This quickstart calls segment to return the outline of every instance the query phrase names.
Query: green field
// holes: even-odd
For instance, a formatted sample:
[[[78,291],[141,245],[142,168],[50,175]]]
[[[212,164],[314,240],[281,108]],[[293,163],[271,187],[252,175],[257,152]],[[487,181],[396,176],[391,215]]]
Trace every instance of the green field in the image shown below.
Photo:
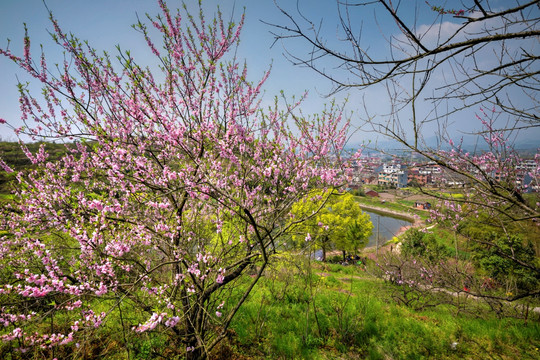
[[[465,312],[457,313],[455,308],[442,305],[428,310],[416,311],[404,306],[399,306],[391,300],[392,286],[370,274],[373,264],[367,266],[367,271],[354,266],[311,264],[311,273],[298,270],[293,274],[289,271],[294,267],[283,262],[269,272],[238,315],[233,324],[234,336],[231,342],[225,345],[238,352],[249,354],[248,358],[273,359],[300,358],[327,359],[484,359],[494,358],[499,359],[534,359],[539,355],[540,337],[540,324],[536,321],[526,321],[511,319],[497,319],[494,315],[477,310],[476,315]],[[470,304],[474,309],[479,304]]]

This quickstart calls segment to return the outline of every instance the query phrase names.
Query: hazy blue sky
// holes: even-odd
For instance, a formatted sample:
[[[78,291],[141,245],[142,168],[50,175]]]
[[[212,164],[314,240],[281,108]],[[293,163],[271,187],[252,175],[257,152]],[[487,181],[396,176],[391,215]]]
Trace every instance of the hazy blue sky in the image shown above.
[[[257,80],[272,63],[272,73],[265,87],[265,101],[270,102],[282,89],[289,95],[301,95],[305,90],[309,91],[309,97],[305,104],[305,113],[320,111],[323,103],[331,101],[321,96],[330,90],[330,82],[308,69],[294,66],[283,57],[284,48],[282,43],[273,44],[272,28],[262,22],[285,24],[286,20],[272,0],[203,0],[205,8],[212,10],[219,4],[226,18],[233,12],[237,20],[245,6],[246,21],[241,38],[240,56],[246,59],[251,80]],[[151,60],[146,55],[144,38],[130,27],[139,17],[144,18],[145,13],[156,14],[160,11],[155,0],[47,0],[47,5],[54,14],[63,29],[72,32],[82,39],[87,39],[94,48],[114,53],[116,44],[120,44],[123,49],[131,49],[136,59],[138,54],[142,57],[141,64]],[[42,0],[0,0],[0,46],[6,48],[7,38],[11,39],[10,49],[18,55],[22,54],[23,23],[27,23],[34,53],[39,53],[39,44],[43,44],[45,52],[51,63],[63,59],[46,31],[51,29],[47,11]],[[0,117],[15,125],[20,125],[16,84],[18,78],[23,81],[29,79],[6,58],[0,58]],[[381,88],[373,88],[369,90],[338,93],[338,100],[349,97],[348,109],[359,115],[352,115],[357,125],[361,123],[364,101],[368,104],[372,115],[378,116],[388,111],[387,93]],[[323,28],[332,44],[338,44],[335,33],[336,5],[335,0],[301,0],[299,6],[305,14],[316,20],[324,17]],[[362,25],[363,32],[362,39],[375,52],[385,44],[384,36],[397,35],[397,30],[393,24],[382,18],[375,22],[372,15],[368,13]],[[418,2],[418,8],[412,6],[403,13],[412,19],[416,11],[418,19],[428,18],[433,15],[423,0]],[[462,130],[476,130],[472,112],[452,120]],[[0,136],[4,139],[16,139],[10,129],[0,125]],[[301,43],[289,42],[284,45],[291,51],[306,51]],[[295,10],[296,0],[277,0],[278,4]],[[360,132],[355,136],[354,141],[368,139],[373,135]],[[176,0],[169,0],[169,7],[176,8],[181,2]],[[197,0],[186,0],[188,6],[196,6]],[[456,21],[448,16],[447,22]],[[424,25],[418,20],[417,27]]]

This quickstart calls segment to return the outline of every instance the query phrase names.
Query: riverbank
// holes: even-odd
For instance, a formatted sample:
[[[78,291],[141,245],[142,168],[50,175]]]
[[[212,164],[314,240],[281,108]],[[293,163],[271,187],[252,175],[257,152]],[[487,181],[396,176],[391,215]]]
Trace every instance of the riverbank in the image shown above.
[[[412,214],[395,210],[387,209],[383,207],[374,206],[366,205],[360,202],[358,202],[359,206],[364,210],[382,214],[383,215],[388,215],[393,216],[398,218],[402,218],[412,222],[414,222],[417,220],[417,216],[416,216]]]

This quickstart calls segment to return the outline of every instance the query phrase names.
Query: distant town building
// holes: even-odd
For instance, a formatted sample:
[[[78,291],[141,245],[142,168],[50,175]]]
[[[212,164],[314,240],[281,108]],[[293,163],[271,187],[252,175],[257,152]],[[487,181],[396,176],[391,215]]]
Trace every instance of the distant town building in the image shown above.
[[[402,169],[401,165],[399,164],[385,164],[387,163],[383,164],[382,172],[385,173],[389,174],[401,171]]]
[[[401,166],[397,167],[394,165],[386,166],[386,163],[383,167],[383,171],[378,174],[378,184],[380,185],[393,187],[398,188],[402,188],[407,186],[408,182],[407,171],[401,170]]]
[[[518,170],[522,170],[530,172],[532,172],[536,170],[538,166],[536,160],[532,159],[527,159],[529,160],[524,160],[515,168]]]
[[[379,193],[373,190],[368,190],[370,191],[365,192],[366,196],[373,197],[378,197],[379,195]]]
[[[416,166],[418,167],[413,167],[408,169],[408,181],[409,185],[414,185],[425,186],[432,183],[432,174],[430,171],[426,171],[423,167],[420,167]]]

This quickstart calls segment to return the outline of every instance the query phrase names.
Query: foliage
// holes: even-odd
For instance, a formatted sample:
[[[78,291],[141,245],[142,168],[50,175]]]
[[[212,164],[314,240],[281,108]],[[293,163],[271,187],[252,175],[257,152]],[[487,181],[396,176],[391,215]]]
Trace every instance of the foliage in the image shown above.
[[[351,222],[345,230],[345,233],[340,238],[336,239],[336,247],[344,252],[348,252],[353,254],[357,254],[361,250],[367,245],[373,230],[373,224],[369,219],[369,214],[362,214],[361,216]]]
[[[488,211],[483,211],[474,216],[468,217],[462,220],[457,227],[457,232],[470,241],[467,246],[471,259],[478,268],[482,275],[486,277],[490,287],[499,287],[505,289],[504,293],[509,300],[524,297],[533,297],[538,295],[540,275],[540,265],[539,260],[540,242],[538,225],[533,221],[510,222],[504,223],[504,219],[494,218],[492,213]],[[501,229],[501,223],[505,224]]]
[[[361,186],[360,188],[351,190],[348,192],[350,193],[354,196],[366,197],[365,191]]]
[[[406,256],[427,258],[430,261],[438,261],[446,258],[450,255],[447,247],[440,243],[432,233],[427,233],[415,228],[408,230],[403,238],[401,244],[401,250]]]
[[[128,51],[119,50],[116,62],[107,52],[101,53],[62,30],[52,15],[53,38],[65,55],[65,61],[58,65],[56,76],[49,68],[44,54],[36,65],[27,35],[24,39],[24,54],[18,57],[8,49],[0,49],[2,55],[8,57],[43,85],[42,99],[35,99],[24,85],[19,85],[22,116],[26,126],[16,130],[37,139],[49,137],[75,142],[58,161],[50,161],[46,145],[33,152],[24,143],[20,146],[36,169],[26,174],[18,173],[17,200],[1,208],[0,285],[0,339],[21,350],[48,349],[51,353],[92,338],[96,329],[105,328],[113,313],[125,306],[133,308],[132,322],[122,321],[121,333],[158,333],[177,345],[175,355],[203,359],[226,335],[229,324],[265,270],[281,239],[288,236],[287,215],[291,206],[314,189],[331,189],[342,185],[350,168],[341,157],[348,125],[334,104],[320,115],[307,118],[295,112],[299,103],[276,103],[266,110],[260,108],[260,91],[268,73],[257,83],[248,82],[247,69],[234,56],[244,19],[237,24],[223,22],[221,13],[208,22],[201,9],[197,17],[180,11],[174,13],[160,0],[162,15],[149,19],[154,32],[162,35],[161,42],[155,42],[145,23],[135,24],[160,66],[158,71],[138,64]],[[243,293],[232,302],[228,295],[238,282],[244,284]],[[0,161],[5,172],[14,171],[4,161]],[[300,225],[305,219],[298,215],[294,223]],[[160,348],[151,342],[151,349]]]
[[[499,236],[495,233],[492,234],[493,239],[488,240],[486,245],[479,243],[473,248],[474,258],[477,262],[479,266],[494,282],[505,285],[506,292],[515,295],[520,295],[524,293],[536,292],[540,284],[540,274],[527,264],[537,264],[538,260],[535,254],[531,243],[527,244],[518,236],[512,235],[508,237],[504,236]]]
[[[393,286],[392,297],[397,303],[416,309],[446,305],[454,307],[458,313],[463,313],[469,316],[478,316],[487,312],[491,312],[499,318],[510,317],[515,317],[523,319],[535,318],[537,314],[530,310],[538,306],[537,298],[533,296],[536,290],[524,289],[516,289],[516,278],[509,276],[507,284],[502,284],[497,278],[486,276],[485,272],[478,270],[471,261],[451,258],[433,261],[426,257],[413,256],[401,254],[385,254],[378,262],[380,270],[379,276]],[[536,286],[537,281],[530,283],[532,287]],[[493,258],[500,262],[500,257]]]
[[[372,231],[373,227],[368,214],[363,213],[359,205],[350,193],[335,193],[330,190],[325,192],[318,190],[312,192],[292,206],[290,223],[295,224],[298,218],[305,218],[309,219],[296,227],[292,239],[297,246],[314,245],[323,251],[323,261],[326,261],[326,252],[333,248],[354,253],[366,246]]]

